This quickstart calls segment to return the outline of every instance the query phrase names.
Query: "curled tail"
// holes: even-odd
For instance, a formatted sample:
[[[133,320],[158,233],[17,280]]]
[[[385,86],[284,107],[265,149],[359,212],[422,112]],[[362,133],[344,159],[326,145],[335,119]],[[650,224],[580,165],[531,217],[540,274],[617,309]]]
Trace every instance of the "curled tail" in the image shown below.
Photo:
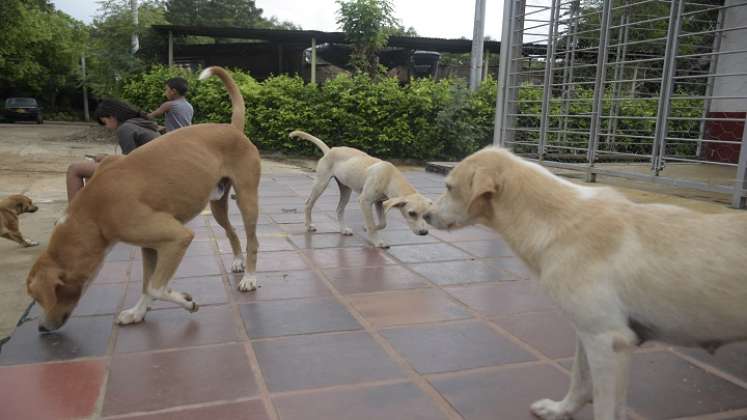
[[[301,138],[313,142],[322,152],[325,156],[329,152],[330,148],[320,139],[300,130],[295,130],[288,135],[292,138]]]
[[[205,80],[214,75],[218,77],[224,84],[228,92],[232,106],[232,111],[231,124],[240,131],[244,132],[245,122],[245,105],[244,100],[240,92],[238,87],[226,70],[221,67],[215,66],[204,69],[199,76],[199,80]]]

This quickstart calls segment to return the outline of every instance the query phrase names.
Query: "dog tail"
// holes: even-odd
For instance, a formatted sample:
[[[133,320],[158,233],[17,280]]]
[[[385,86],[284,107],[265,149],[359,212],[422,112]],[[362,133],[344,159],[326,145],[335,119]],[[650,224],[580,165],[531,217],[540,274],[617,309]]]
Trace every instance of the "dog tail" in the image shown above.
[[[325,156],[329,152],[330,148],[320,139],[300,130],[295,130],[288,135],[292,138],[301,138],[313,142],[323,153]]]
[[[224,84],[228,92],[232,106],[232,111],[231,124],[239,130],[243,132],[245,127],[245,103],[238,87],[226,70],[218,66],[214,66],[204,69],[199,76],[199,80],[205,80],[214,75],[218,77]]]

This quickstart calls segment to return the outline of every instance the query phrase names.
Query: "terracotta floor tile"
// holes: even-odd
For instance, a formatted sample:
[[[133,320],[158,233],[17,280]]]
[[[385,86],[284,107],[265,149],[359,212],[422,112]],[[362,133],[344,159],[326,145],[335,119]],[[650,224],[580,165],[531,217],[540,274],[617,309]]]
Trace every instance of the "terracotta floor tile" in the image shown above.
[[[435,420],[447,418],[425,394],[412,383],[398,383],[392,384],[352,389],[316,392],[298,395],[274,397],[273,402],[278,410],[281,420],[402,420]]]
[[[121,417],[122,419],[141,420],[203,420],[207,419],[214,420],[269,420],[270,418],[267,413],[262,400],[256,399],[252,400],[214,405],[205,407],[189,408],[179,410],[160,412],[153,414],[144,414]]]
[[[185,347],[200,345],[223,343],[237,340],[232,309],[227,305],[202,307],[197,313],[190,313],[183,309],[168,309],[149,311],[142,323],[120,326],[115,351],[119,353]]]
[[[173,279],[168,283],[168,287],[176,291],[189,293],[200,306],[223,304],[227,302],[226,292],[223,283],[222,277],[218,276],[210,276],[208,277],[197,277],[179,278]],[[135,305],[139,299],[142,293],[142,282],[130,282],[127,287],[127,295],[122,309],[126,309]],[[150,307],[154,309],[173,308],[182,308],[174,303],[161,300],[156,300]]]
[[[406,263],[428,262],[448,260],[463,260],[472,258],[469,254],[447,244],[439,243],[437,244],[405,245],[397,246],[392,246],[388,251],[389,254]]]
[[[344,267],[367,266],[377,266],[394,263],[393,261],[384,254],[381,250],[373,248],[337,248],[332,249],[308,250],[304,251],[310,260],[319,267]]]
[[[519,281],[510,281],[484,285],[448,287],[447,291],[461,301],[478,311],[490,316],[504,316],[530,312],[535,312],[555,310],[556,306],[542,291],[540,285],[532,281],[523,280]]]
[[[112,358],[103,410],[104,415],[122,414],[139,411],[151,411],[184,405],[202,403],[219,400],[229,400],[257,395],[258,391],[245,349],[240,343],[231,345],[187,349],[167,352],[123,354]]]
[[[265,378],[270,392],[276,392],[372,381],[403,378],[403,373],[366,332],[352,332],[327,335],[304,335],[251,343],[254,347],[260,367]]]
[[[243,226],[244,224],[242,215],[238,212],[229,214],[229,221],[240,236],[244,231]],[[213,230],[216,234],[216,238],[220,238],[225,235],[221,226],[217,222],[214,217],[210,216],[208,219],[208,224]],[[260,214],[257,221],[257,225],[263,225],[272,223],[272,221],[268,215]]]
[[[453,302],[440,290],[430,289],[401,291],[361,295],[352,295],[348,297],[352,305],[370,322],[379,327],[469,318],[469,313],[459,305]]]
[[[274,271],[278,271],[283,272],[295,270],[304,270],[308,269],[307,265],[305,261],[297,251],[277,251],[275,252],[259,252],[257,260],[257,271],[261,272]],[[226,272],[231,272],[231,264],[233,260],[233,256],[229,254],[225,254],[221,256]],[[232,273],[231,275],[240,279],[244,273]]]
[[[747,381],[747,343],[735,343],[720,347],[714,355],[712,355],[701,349],[686,348],[678,348],[678,351],[688,355],[737,377],[744,381]]]
[[[303,223],[305,220],[305,216],[303,211],[297,211],[293,212],[288,212],[272,214],[270,216],[275,223],[282,224]],[[331,220],[325,214],[320,212],[312,212],[312,224],[314,220],[321,222],[327,222]],[[285,206],[283,207],[293,208],[293,206]]]
[[[122,243],[118,243],[110,250],[105,259],[106,262],[121,261],[128,261],[132,259],[134,253],[137,251],[140,252],[134,246]]]
[[[491,240],[500,239],[499,235],[487,229],[475,226],[472,226],[461,229],[449,231],[433,229],[431,233],[434,236],[442,240],[450,242],[461,241],[484,240]]]
[[[501,239],[496,239],[494,240],[485,240],[461,242],[451,242],[451,244],[460,248],[461,249],[466,251],[476,257],[482,258],[497,257],[515,257],[515,255],[506,242]]]
[[[360,293],[364,293],[389,290],[430,287],[429,283],[419,275],[412,272],[401,266],[393,266],[387,266],[358,268],[336,269],[328,269],[323,271],[325,275],[339,292],[343,294]]]
[[[652,352],[639,352],[634,354],[632,366],[629,397],[630,405],[635,411],[648,418],[659,419],[691,416],[739,408],[747,408],[747,389],[741,388],[692,365],[668,351],[656,351]]]
[[[39,323],[35,320],[28,321],[16,328],[9,341],[3,345],[0,355],[0,365],[27,363],[34,363],[59,360],[65,360],[84,357],[104,356],[106,353],[113,326],[113,316],[77,317],[73,315],[62,328],[55,332],[46,334],[39,334],[37,328]]]
[[[418,235],[412,232],[409,228],[395,229],[389,225],[386,229],[378,232],[379,237],[391,246],[397,245],[418,244],[436,243],[440,242],[439,239],[431,235]],[[355,233],[361,238],[367,242],[368,234],[360,228],[355,230]]]
[[[508,258],[499,258],[495,260],[499,265],[503,269],[512,273],[521,278],[525,279],[529,279],[534,277],[526,265],[517,257],[512,257]]]
[[[532,355],[507,338],[498,334],[479,321],[464,322],[442,325],[415,326],[386,329],[381,331],[382,335],[390,341],[395,349],[406,358],[415,369],[421,374],[452,371],[536,360]]]
[[[215,256],[211,255],[209,256],[204,256],[184,257],[181,262],[173,278],[186,277],[195,277],[217,275],[222,274]]]
[[[193,241],[200,241],[213,240],[213,233],[211,229],[205,225],[200,227],[190,228],[194,233],[194,237]]]
[[[190,245],[186,252],[185,257],[189,257],[210,255],[214,255],[216,252],[214,248],[214,241],[193,241]]]
[[[304,249],[332,248],[353,247],[361,247],[366,246],[367,243],[360,239],[354,236],[345,236],[339,233],[309,233],[290,235],[289,239],[299,248]]]
[[[491,420],[500,419],[523,420],[536,420],[529,410],[530,405],[537,400],[547,398],[559,400],[566,394],[569,378],[553,366],[546,365],[516,367],[490,371],[480,371],[429,380],[434,386],[466,420]],[[587,407],[579,414],[574,416],[575,420],[592,419],[591,410]]]
[[[317,229],[315,233],[319,234],[324,233],[339,233],[339,224],[326,217],[322,218],[317,218],[312,222]],[[277,225],[281,230],[290,234],[303,234],[307,232],[304,223],[290,223],[284,224]]]
[[[319,277],[314,273],[310,271],[290,271],[286,272],[265,272],[257,273],[259,287],[257,290],[249,292],[240,292],[237,287],[241,277],[234,275],[230,276],[231,281],[229,293],[233,301],[239,303],[243,303],[281,299],[285,299],[329,296],[331,293],[329,289]]]
[[[456,261],[432,263],[415,264],[409,265],[410,268],[437,284],[445,285],[501,281],[510,280],[517,280],[516,276],[502,269],[494,262],[490,260],[467,260],[465,261]]]
[[[124,282],[129,281],[128,272],[131,262],[129,261],[113,261],[111,262],[105,262],[102,266],[94,282],[97,284],[109,283]]]
[[[241,314],[249,338],[258,338],[337,331],[354,330],[362,329],[360,325],[338,301],[330,296],[325,298],[314,298],[259,302],[241,305],[239,306]]]
[[[103,384],[105,372],[105,362],[100,360],[90,360],[77,362],[31,365],[0,368],[0,418],[23,420],[55,420],[73,418],[89,418],[93,413]]]
[[[74,316],[101,315],[113,314],[118,312],[119,306],[122,301],[127,283],[98,284],[94,283],[86,290],[72,314]],[[28,315],[33,318],[37,318],[41,312],[41,307],[35,304]]]
[[[555,359],[574,356],[576,341],[576,331],[572,324],[563,314],[552,311],[521,314],[494,319],[497,324],[512,334],[549,357]]]

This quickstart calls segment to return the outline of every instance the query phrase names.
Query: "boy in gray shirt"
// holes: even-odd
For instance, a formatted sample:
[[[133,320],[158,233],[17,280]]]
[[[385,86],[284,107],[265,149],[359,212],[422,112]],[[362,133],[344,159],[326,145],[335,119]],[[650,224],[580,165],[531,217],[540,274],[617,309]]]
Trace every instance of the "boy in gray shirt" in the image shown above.
[[[188,90],[188,84],[186,80],[180,77],[176,77],[166,81],[165,84],[164,94],[168,100],[161,105],[158,109],[148,114],[148,118],[153,119],[165,114],[165,128],[166,132],[170,132],[179,128],[191,125],[193,114],[193,107],[184,97]]]

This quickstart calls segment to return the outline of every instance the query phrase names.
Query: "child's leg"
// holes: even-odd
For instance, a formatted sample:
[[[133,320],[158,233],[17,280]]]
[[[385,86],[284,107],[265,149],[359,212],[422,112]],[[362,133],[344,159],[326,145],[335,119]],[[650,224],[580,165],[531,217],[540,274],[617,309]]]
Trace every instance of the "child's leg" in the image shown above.
[[[68,202],[70,202],[77,193],[79,191],[84,187],[84,179],[88,179],[93,176],[98,163],[91,161],[87,161],[85,162],[77,162],[69,165],[66,178],[67,186]]]

